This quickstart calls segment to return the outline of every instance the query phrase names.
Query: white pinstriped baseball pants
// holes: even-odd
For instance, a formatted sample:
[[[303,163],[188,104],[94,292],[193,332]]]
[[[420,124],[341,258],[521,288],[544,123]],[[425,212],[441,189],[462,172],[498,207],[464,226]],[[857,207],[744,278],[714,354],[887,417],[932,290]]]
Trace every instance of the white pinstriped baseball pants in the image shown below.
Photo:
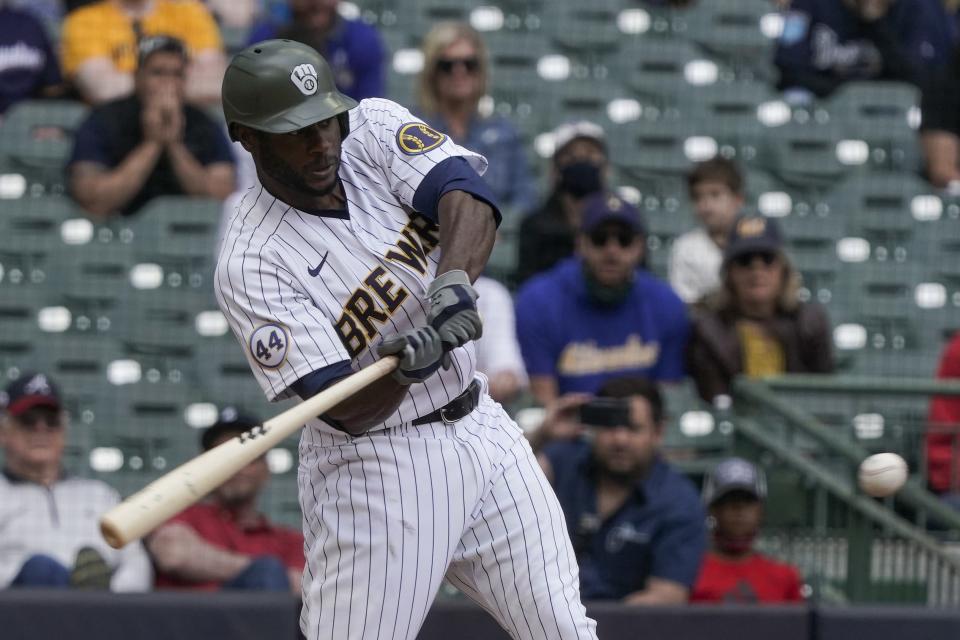
[[[559,504],[519,428],[484,391],[479,407],[454,425],[436,424],[380,430],[359,438],[306,432],[301,440],[299,478],[307,563],[304,574],[301,628],[309,640],[398,640],[415,638],[444,577],[486,610],[517,640],[596,640],[595,625],[580,602],[578,569]]]

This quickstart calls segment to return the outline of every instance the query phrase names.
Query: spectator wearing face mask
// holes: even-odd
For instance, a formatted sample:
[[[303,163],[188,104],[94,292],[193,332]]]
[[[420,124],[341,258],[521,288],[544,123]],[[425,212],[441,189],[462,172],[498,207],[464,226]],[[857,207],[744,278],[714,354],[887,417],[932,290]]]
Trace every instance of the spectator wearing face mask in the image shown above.
[[[574,253],[575,239],[582,215],[583,202],[586,197],[606,188],[609,160],[604,131],[599,125],[586,121],[578,121],[562,125],[553,132],[555,147],[551,177],[553,188],[543,205],[524,220],[520,229],[518,264],[515,280],[520,284],[535,274],[548,270]]]

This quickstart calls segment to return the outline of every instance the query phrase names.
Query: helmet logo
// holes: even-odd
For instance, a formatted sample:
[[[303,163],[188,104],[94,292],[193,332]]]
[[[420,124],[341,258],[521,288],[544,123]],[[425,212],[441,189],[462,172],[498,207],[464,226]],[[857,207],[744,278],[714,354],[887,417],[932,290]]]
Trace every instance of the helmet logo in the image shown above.
[[[309,96],[314,94],[318,91],[317,72],[314,66],[308,62],[295,67],[290,76],[291,80],[303,94]]]

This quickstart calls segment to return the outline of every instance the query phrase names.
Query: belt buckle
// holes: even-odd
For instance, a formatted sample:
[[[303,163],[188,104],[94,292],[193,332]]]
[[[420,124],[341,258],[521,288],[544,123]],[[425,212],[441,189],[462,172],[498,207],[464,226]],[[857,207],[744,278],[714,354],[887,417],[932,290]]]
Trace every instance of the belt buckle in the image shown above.
[[[451,425],[456,423],[458,419],[451,419],[447,417],[447,407],[442,407],[439,411],[439,413],[441,420],[444,424]]]

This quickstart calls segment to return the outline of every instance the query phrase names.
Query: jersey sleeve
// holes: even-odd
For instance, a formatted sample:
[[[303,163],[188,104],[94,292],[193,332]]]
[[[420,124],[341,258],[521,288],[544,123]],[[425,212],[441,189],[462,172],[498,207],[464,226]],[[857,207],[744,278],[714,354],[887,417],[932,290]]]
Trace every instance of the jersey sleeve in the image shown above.
[[[341,342],[333,325],[312,302],[293,277],[282,265],[268,261],[266,252],[235,256],[218,267],[215,285],[220,305],[244,351],[256,378],[270,402],[296,396],[293,384],[317,370],[350,361],[351,357]]]
[[[436,165],[450,158],[462,156],[477,174],[484,175],[488,165],[484,157],[456,144],[445,134],[429,126],[405,108],[388,100],[373,99],[362,101],[360,108],[366,120],[356,134],[364,137],[364,144],[353,147],[352,153],[359,153],[367,155],[362,161],[382,168],[391,190],[405,206],[415,209],[414,198],[421,183]]]

